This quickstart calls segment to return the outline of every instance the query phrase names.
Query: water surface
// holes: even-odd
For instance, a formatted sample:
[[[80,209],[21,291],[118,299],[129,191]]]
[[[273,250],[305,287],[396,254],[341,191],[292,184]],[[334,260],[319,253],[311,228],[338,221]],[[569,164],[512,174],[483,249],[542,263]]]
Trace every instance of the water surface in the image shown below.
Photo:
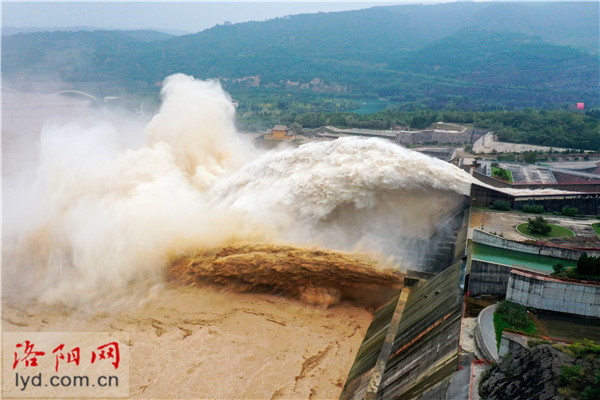
[[[553,272],[553,265],[561,262],[567,267],[576,266],[576,261],[539,255],[504,249],[478,243],[472,243],[472,259],[522,268],[530,269],[546,273]]]

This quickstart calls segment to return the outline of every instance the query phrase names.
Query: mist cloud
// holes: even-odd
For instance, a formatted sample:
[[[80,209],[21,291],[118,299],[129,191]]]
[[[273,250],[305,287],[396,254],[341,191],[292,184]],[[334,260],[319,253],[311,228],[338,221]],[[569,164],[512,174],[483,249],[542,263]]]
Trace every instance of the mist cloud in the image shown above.
[[[261,152],[234,130],[235,111],[230,98],[215,81],[197,81],[191,77],[179,74],[166,78],[162,92],[163,102],[158,114],[145,126],[146,143],[134,148],[124,144],[133,124],[98,120],[45,125],[41,135],[37,174],[28,191],[30,195],[27,211],[5,236],[3,281],[6,295],[23,297],[28,295],[37,300],[82,305],[144,296],[150,287],[164,282],[168,260],[195,249],[209,248],[236,241],[280,242],[329,247],[347,251],[359,250],[378,251],[405,265],[417,262],[403,256],[402,236],[413,235],[425,238],[432,234],[432,219],[453,207],[469,189],[470,176],[455,167],[381,140],[352,138],[308,144],[295,149]],[[9,196],[12,202],[4,207],[15,207],[19,196]]]

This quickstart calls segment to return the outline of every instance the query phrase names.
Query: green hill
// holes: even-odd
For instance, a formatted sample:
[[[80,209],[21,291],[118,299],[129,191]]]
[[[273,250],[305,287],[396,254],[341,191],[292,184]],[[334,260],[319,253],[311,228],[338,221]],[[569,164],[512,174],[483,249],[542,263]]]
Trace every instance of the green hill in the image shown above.
[[[217,26],[196,34],[169,38],[148,33],[111,31],[34,33],[2,37],[2,70],[4,81],[19,86],[48,81],[66,82],[75,87],[94,87],[108,95],[116,91],[155,91],[163,77],[173,73],[182,72],[201,78],[220,78],[227,89],[240,96],[252,93],[292,93],[298,96],[313,95],[356,98],[385,97],[400,102],[422,103],[439,109],[451,102],[465,108],[498,107],[559,107],[582,100],[589,106],[599,107],[598,4],[593,2],[553,3],[480,3],[459,2],[434,5],[407,5],[378,7],[354,11],[298,15],[266,21]]]

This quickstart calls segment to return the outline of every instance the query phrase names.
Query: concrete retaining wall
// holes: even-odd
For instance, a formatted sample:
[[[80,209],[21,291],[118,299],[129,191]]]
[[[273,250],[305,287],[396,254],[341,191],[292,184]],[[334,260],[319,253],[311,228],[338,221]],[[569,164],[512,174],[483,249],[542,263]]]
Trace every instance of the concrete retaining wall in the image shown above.
[[[502,358],[505,354],[510,353],[514,353],[528,347],[527,342],[533,338],[509,332],[503,331],[499,348],[499,357]]]
[[[498,361],[499,357],[496,340],[493,318],[493,315],[500,304],[494,304],[483,309],[479,314],[477,320],[477,324],[475,332],[475,342],[478,349],[484,356],[486,358],[493,361]]]
[[[471,265],[469,281],[469,291],[471,296],[487,295],[505,295],[511,267],[477,260],[471,260]]]
[[[509,183],[492,177],[488,177],[488,176],[477,171],[473,171],[473,177],[474,177],[481,182],[490,185],[494,187],[503,188],[510,188],[513,186]],[[494,202],[493,201],[488,204],[483,204],[486,205],[490,205]],[[511,206],[512,208],[512,203]]]
[[[545,276],[521,271],[511,270],[507,287],[506,299],[533,308],[600,318],[600,285],[569,282],[563,281]]]
[[[508,201],[512,208],[514,201],[514,196],[510,194],[499,191],[492,188],[475,183],[471,184],[471,191],[470,196],[471,206],[484,207],[488,207],[492,205],[494,201],[499,200]],[[479,174],[475,171],[473,171],[473,177],[477,178],[479,179],[478,175],[485,177],[485,175]],[[494,179],[493,177],[488,179]]]
[[[404,145],[421,144],[425,143],[432,144],[457,144],[474,143],[482,136],[481,131],[472,129],[462,132],[442,130],[429,130],[413,131],[400,131],[399,130],[394,142]]]
[[[598,205],[598,201],[594,198],[600,190],[600,184],[596,183],[546,184],[537,183],[523,184],[512,184],[486,175],[478,171],[473,171],[473,177],[481,182],[497,188],[532,189],[555,189],[567,192],[582,192],[582,197],[580,197],[581,202],[571,201],[578,195],[558,195],[561,197],[560,202],[543,202],[549,199],[550,196],[539,195],[529,196],[535,200],[527,204],[541,204],[545,206],[546,211],[561,211],[563,206],[575,207],[579,208],[580,212],[585,212],[582,210],[589,210],[589,215],[597,215],[593,207]],[[489,201],[484,204],[475,204],[479,206],[491,205],[493,201]],[[557,198],[557,194],[552,197]],[[509,195],[514,199],[515,196]],[[514,205],[511,201],[511,207]]]
[[[495,150],[499,153],[521,153],[527,151],[537,151],[546,152],[552,150],[562,151],[569,150],[566,148],[552,147],[527,144],[521,144],[505,142],[501,142],[497,140],[498,138],[494,132],[489,132],[477,140],[473,145],[473,153],[482,153],[487,154],[491,153]]]
[[[567,249],[555,247],[524,243],[499,237],[476,229],[473,229],[473,242],[500,248],[528,253],[572,260],[578,260],[580,256],[584,251],[572,249]],[[587,254],[591,256],[600,256],[600,252],[596,251],[587,251]]]

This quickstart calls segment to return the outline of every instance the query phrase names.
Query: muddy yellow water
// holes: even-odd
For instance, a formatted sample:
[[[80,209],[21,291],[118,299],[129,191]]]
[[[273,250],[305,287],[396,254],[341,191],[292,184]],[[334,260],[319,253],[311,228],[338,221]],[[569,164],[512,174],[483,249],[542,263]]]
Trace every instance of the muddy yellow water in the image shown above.
[[[382,269],[379,262],[365,255],[344,253],[324,249],[266,243],[232,243],[215,248],[203,249],[175,260],[168,271],[171,278],[183,283],[214,284],[234,288],[238,291],[277,293],[310,304],[326,307],[345,299],[362,305],[375,306],[383,304],[400,291],[402,283],[402,273],[389,269]]]
[[[86,315],[59,307],[36,305],[3,305],[3,331],[129,331],[131,364],[130,379],[130,397],[135,398],[216,398],[226,399],[241,398],[338,398],[358,348],[370,322],[371,315],[366,309],[344,303],[328,309],[306,305],[297,301],[266,294],[223,292],[213,288],[177,287],[169,286],[158,290],[153,297],[141,306],[127,310]]]

